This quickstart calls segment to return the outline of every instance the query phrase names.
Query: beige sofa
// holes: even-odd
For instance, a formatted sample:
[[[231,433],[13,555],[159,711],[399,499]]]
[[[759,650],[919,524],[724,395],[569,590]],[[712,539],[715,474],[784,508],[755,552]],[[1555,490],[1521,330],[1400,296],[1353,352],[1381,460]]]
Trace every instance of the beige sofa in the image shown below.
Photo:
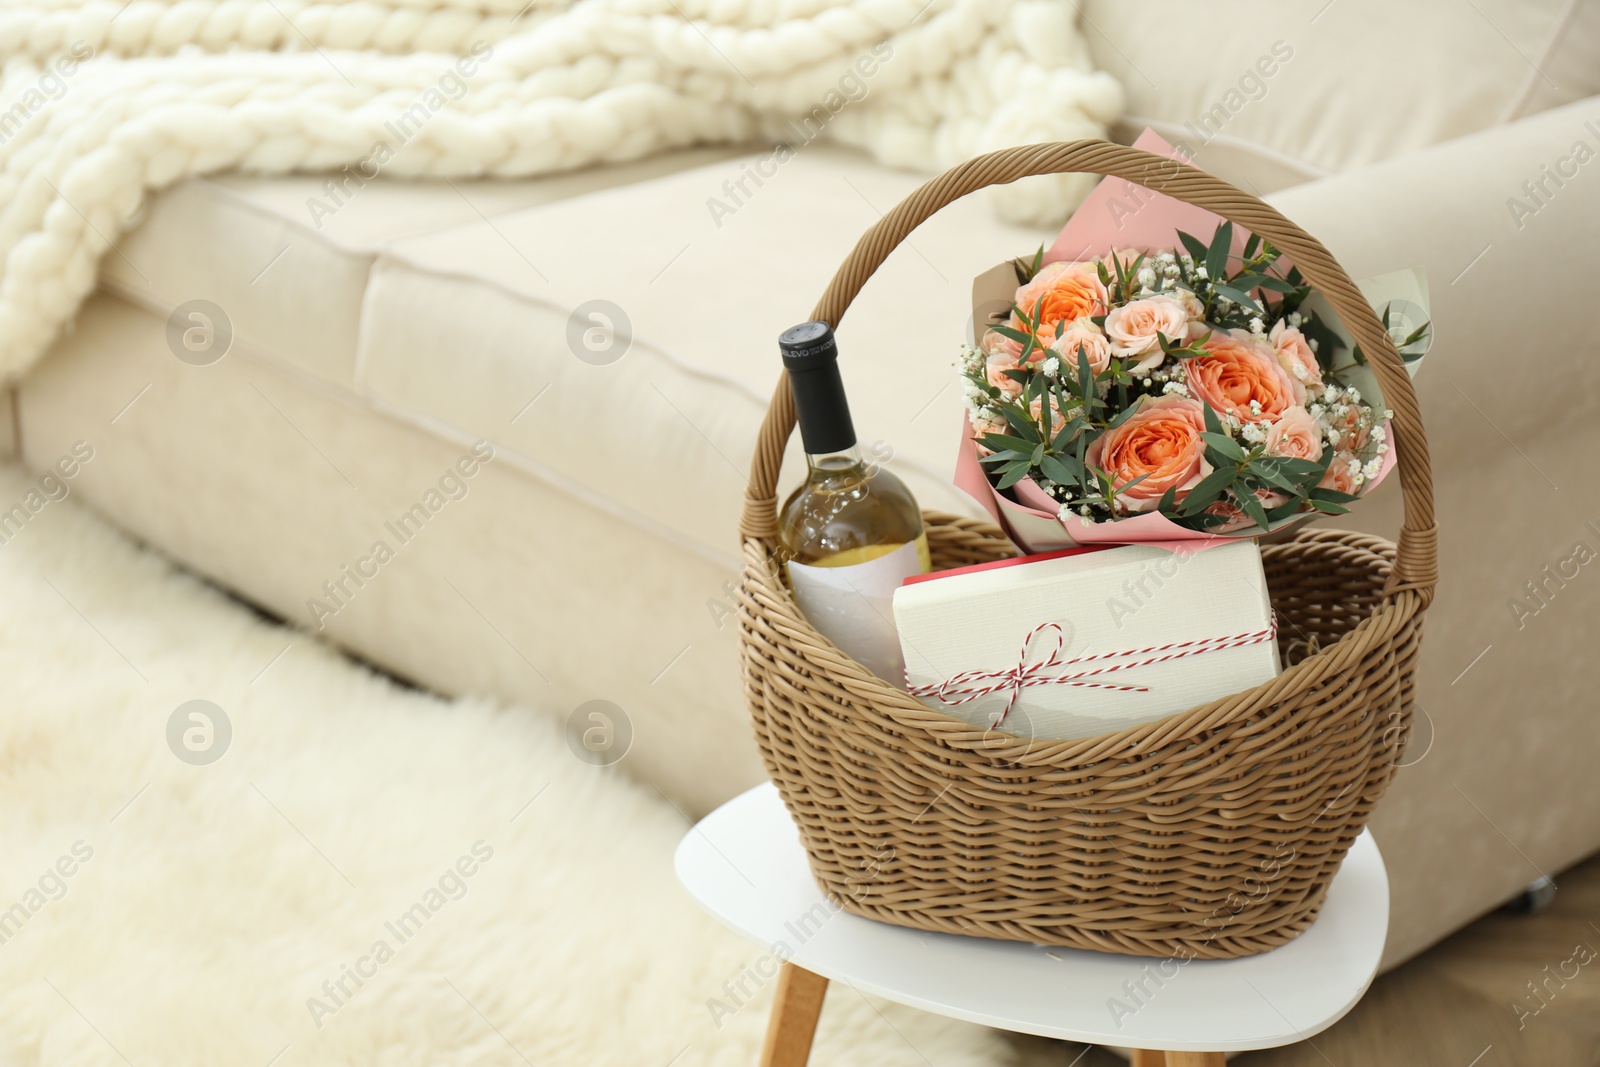
[[[631,745],[621,765],[696,814],[762,777],[738,693],[729,590],[736,573],[736,522],[754,433],[778,369],[774,335],[804,317],[854,238],[922,179],[816,144],[775,165],[769,147],[707,149],[536,182],[375,183],[351,192],[312,177],[266,180],[234,175],[185,183],[163,194],[103,263],[103,288],[14,395],[12,438],[26,461],[42,468],[86,440],[95,450],[70,489],[143,540],[254,603],[397,674],[441,691],[487,693],[566,717],[594,698],[620,706]],[[1430,273],[1439,341],[1420,382],[1437,471],[1443,577],[1422,666],[1422,731],[1374,825],[1394,882],[1391,965],[1600,845],[1600,741],[1586,697],[1600,682],[1583,622],[1600,609],[1600,578],[1552,575],[1579,540],[1600,548],[1600,510],[1589,500],[1600,391],[1587,280],[1600,240],[1600,164],[1572,163],[1575,141],[1600,147],[1600,3],[1384,4],[1339,0],[1317,12],[1256,4],[1098,3],[1083,8],[1090,43],[1130,93],[1125,139],[1147,124],[1191,149],[1198,163],[1263,194],[1331,247],[1356,278],[1416,264]],[[948,483],[959,410],[949,359],[964,332],[971,275],[1050,236],[1000,223],[979,197],[936,217],[872,280],[839,336],[862,438],[905,477],[926,506],[972,510]],[[1399,495],[1391,484],[1353,516],[1361,528],[1394,532]]]

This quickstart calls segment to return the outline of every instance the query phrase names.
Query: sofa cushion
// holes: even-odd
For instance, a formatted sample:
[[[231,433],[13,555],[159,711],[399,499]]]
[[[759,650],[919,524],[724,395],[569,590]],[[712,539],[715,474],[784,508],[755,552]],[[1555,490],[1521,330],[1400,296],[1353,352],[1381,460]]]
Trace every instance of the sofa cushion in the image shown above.
[[[266,179],[234,174],[186,181],[150,200],[139,223],[101,260],[101,285],[163,316],[189,301],[203,299],[219,306],[228,317],[236,340],[331,382],[353,388],[361,303],[374,256],[389,242],[400,237],[461,225],[517,208],[554,201],[608,185],[631,183],[734,154],[734,149],[710,148],[668,154],[635,163],[525,181],[416,182],[382,179],[360,186],[337,186],[324,175]]]
[[[1098,67],[1115,75],[1128,93],[1122,136],[1149,126],[1192,155],[1200,166],[1260,193],[1402,154],[1600,92],[1600,4],[1592,0],[1425,0],[1378,5],[1368,0],[1315,0],[1308,4],[1283,4],[1260,0],[1221,0],[1204,5],[1178,0],[1088,0],[1082,7],[1083,28]]]

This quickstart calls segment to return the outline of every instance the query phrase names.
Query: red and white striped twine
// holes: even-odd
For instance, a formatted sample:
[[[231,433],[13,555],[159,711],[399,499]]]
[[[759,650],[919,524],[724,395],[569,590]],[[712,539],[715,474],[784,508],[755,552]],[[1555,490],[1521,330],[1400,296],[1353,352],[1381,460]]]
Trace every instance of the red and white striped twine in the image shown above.
[[[997,727],[1005,720],[1024,688],[1045,685],[1067,685],[1124,692],[1149,692],[1148,687],[1091,681],[1086,679],[1210,652],[1262,643],[1276,638],[1277,628],[1275,612],[1267,628],[1256,632],[1172,643],[1133,650],[1105,652],[1065,659],[1065,633],[1056,622],[1041,623],[1023,639],[1017,666],[999,671],[973,670],[961,672],[942,682],[914,686],[907,670],[907,686],[911,696],[932,697],[951,707],[1010,689],[1007,705],[991,725]],[[1033,641],[1044,633],[1052,633],[1056,645],[1047,659],[1029,663]],[[1137,657],[1148,657],[1069,673],[1046,673],[1056,670],[1109,660],[1128,660]]]

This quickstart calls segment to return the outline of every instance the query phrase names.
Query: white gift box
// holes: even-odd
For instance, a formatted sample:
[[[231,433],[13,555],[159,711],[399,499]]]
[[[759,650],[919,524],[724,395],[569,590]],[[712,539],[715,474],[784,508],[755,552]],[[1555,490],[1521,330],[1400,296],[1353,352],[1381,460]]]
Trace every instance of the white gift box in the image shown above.
[[[1268,681],[1280,672],[1274,622],[1258,546],[1248,538],[1187,552],[1146,545],[1075,549],[914,577],[895,592],[893,606],[910,691],[925,703],[972,724],[1041,739],[1082,739],[1148,722]]]

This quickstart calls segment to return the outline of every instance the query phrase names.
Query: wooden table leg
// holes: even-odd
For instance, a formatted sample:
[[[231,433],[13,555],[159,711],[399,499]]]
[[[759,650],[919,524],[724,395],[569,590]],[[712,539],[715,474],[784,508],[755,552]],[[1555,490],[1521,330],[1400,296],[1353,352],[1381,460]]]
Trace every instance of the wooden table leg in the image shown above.
[[[805,1067],[822,1007],[829,980],[786,961],[780,971],[760,1063],[761,1067]]]
[[[1166,1053],[1159,1051],[1133,1049],[1131,1055],[1131,1067],[1167,1067]]]
[[[1225,1067],[1225,1057],[1223,1053],[1217,1052],[1166,1052],[1166,1067]]]

